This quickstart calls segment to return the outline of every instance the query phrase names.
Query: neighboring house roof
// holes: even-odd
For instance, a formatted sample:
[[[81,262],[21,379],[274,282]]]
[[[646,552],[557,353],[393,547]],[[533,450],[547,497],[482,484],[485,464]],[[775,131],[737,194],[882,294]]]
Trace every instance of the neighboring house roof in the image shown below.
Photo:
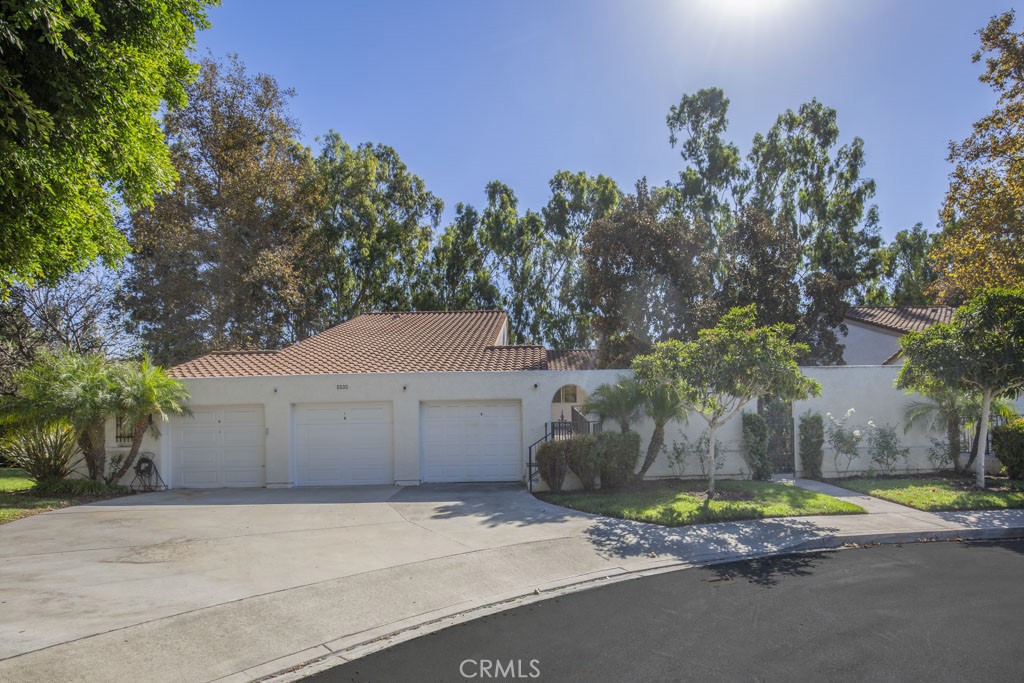
[[[501,345],[501,336],[507,322],[507,315],[500,311],[459,311],[455,312],[419,312],[381,313],[361,315],[296,344],[277,351],[240,351],[214,352],[174,367],[170,372],[177,377],[224,377],[417,372],[513,371],[559,369],[582,369],[591,350],[548,351],[540,345]],[[549,354],[556,359],[554,368],[549,365]]]
[[[850,308],[846,315],[847,320],[870,325],[900,333],[923,330],[937,323],[946,323],[951,322],[955,309],[947,306],[922,306],[918,307],[880,306],[856,306]]]
[[[547,350],[547,362],[549,370],[591,370],[596,368],[597,350],[593,349],[569,349],[565,350]]]

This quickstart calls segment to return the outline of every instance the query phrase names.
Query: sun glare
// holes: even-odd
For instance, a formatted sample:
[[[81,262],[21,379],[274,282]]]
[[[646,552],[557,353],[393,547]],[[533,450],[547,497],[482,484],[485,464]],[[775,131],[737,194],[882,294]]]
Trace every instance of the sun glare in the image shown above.
[[[718,13],[722,15],[738,17],[757,17],[772,16],[786,9],[788,5],[792,5],[791,0],[701,0],[705,10]]]

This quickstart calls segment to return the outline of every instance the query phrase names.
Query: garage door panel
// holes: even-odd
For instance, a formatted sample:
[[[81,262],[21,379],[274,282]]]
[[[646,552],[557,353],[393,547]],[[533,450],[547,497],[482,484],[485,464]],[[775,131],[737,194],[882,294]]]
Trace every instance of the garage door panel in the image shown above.
[[[297,476],[299,485],[336,485],[393,484],[392,409],[391,404],[382,402],[297,406],[294,416]]]
[[[521,407],[518,401],[489,402],[456,401],[452,402],[421,404],[421,479],[425,482],[519,481],[522,477],[521,422]]]
[[[172,427],[172,443],[175,472],[175,485],[188,488],[252,487],[263,486],[265,482],[264,463],[264,450],[265,433],[262,406],[194,408],[192,415],[176,419]]]

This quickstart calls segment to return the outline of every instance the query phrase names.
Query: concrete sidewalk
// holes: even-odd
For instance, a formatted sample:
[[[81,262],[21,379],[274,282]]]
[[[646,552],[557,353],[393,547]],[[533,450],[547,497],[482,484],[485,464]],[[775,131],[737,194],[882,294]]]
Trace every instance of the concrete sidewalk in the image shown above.
[[[860,543],[1024,537],[1024,510],[928,514],[815,482],[797,480],[796,485],[855,501],[870,514],[787,518],[669,528],[587,515],[545,504],[521,489],[487,490],[453,487],[354,492],[366,500],[331,504],[327,499],[310,501],[317,507],[273,505],[283,498],[312,494],[270,490],[251,494],[265,504],[224,510],[208,499],[195,509],[176,507],[172,493],[153,500],[151,511],[125,498],[132,514],[117,515],[111,504],[50,513],[0,527],[0,597],[5,607],[25,604],[18,618],[33,619],[25,609],[34,602],[39,613],[64,614],[67,634],[46,645],[40,636],[0,662],[0,681],[252,681],[315,660],[293,676],[305,674],[481,614],[605,582],[706,563]],[[90,571],[90,561],[141,563],[148,573],[116,584],[117,595],[170,586],[173,600],[157,600],[151,612],[132,611],[125,601],[111,600],[109,609],[126,615],[107,614],[68,587],[46,593],[36,586],[56,578],[69,582]],[[84,511],[97,516],[82,523],[79,529],[145,523],[147,533],[168,524],[176,536],[158,547],[103,549],[98,539],[53,537],[54,530],[66,526],[60,516]],[[237,562],[225,600],[218,593],[188,594],[189,587],[200,590],[231,561]],[[197,572],[181,583],[173,563],[179,551],[198,558]],[[0,617],[4,639],[23,637],[7,608]],[[288,513],[320,524],[315,530],[291,530]],[[51,534],[25,552],[10,542],[41,535]],[[239,529],[222,529],[217,515],[228,514]],[[95,572],[115,572],[120,564],[96,564]],[[58,575],[45,576],[55,558]],[[209,544],[190,537],[208,532]],[[87,629],[75,631],[77,625],[99,619]],[[102,613],[83,613],[83,603]],[[260,520],[270,528],[252,528]]]

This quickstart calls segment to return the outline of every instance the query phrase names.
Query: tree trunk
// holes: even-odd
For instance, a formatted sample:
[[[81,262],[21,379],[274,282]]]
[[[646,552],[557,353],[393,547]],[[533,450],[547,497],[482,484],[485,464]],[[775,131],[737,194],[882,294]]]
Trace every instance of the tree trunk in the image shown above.
[[[137,457],[146,432],[149,427],[149,418],[148,415],[139,419],[133,424],[132,433],[132,444],[129,453],[120,464],[117,470],[113,472],[105,480],[108,485],[116,485],[121,479],[130,469],[133,465]]]
[[[715,492],[716,458],[716,453],[715,426],[709,426],[709,450],[708,454],[709,460],[708,491],[708,499],[712,498]]]
[[[960,420],[958,418],[947,420],[947,445],[952,464],[955,472],[958,473],[963,472],[960,459],[961,453],[961,429]]]
[[[637,481],[642,481],[649,470],[653,465],[664,444],[665,425],[656,424],[641,468],[636,475]]]
[[[974,432],[971,443],[969,458],[963,469],[969,472],[976,461],[976,458],[980,436],[981,426],[981,421],[979,420],[975,426]]]
[[[984,389],[982,396],[982,400],[980,424],[980,431],[975,451],[977,471],[977,485],[980,489],[985,487],[985,452],[987,444],[988,425],[993,395],[992,389]]]
[[[89,478],[93,480],[102,481],[106,465],[103,429],[95,426],[90,426],[83,429],[78,433],[77,442],[87,465],[87,471]]]

